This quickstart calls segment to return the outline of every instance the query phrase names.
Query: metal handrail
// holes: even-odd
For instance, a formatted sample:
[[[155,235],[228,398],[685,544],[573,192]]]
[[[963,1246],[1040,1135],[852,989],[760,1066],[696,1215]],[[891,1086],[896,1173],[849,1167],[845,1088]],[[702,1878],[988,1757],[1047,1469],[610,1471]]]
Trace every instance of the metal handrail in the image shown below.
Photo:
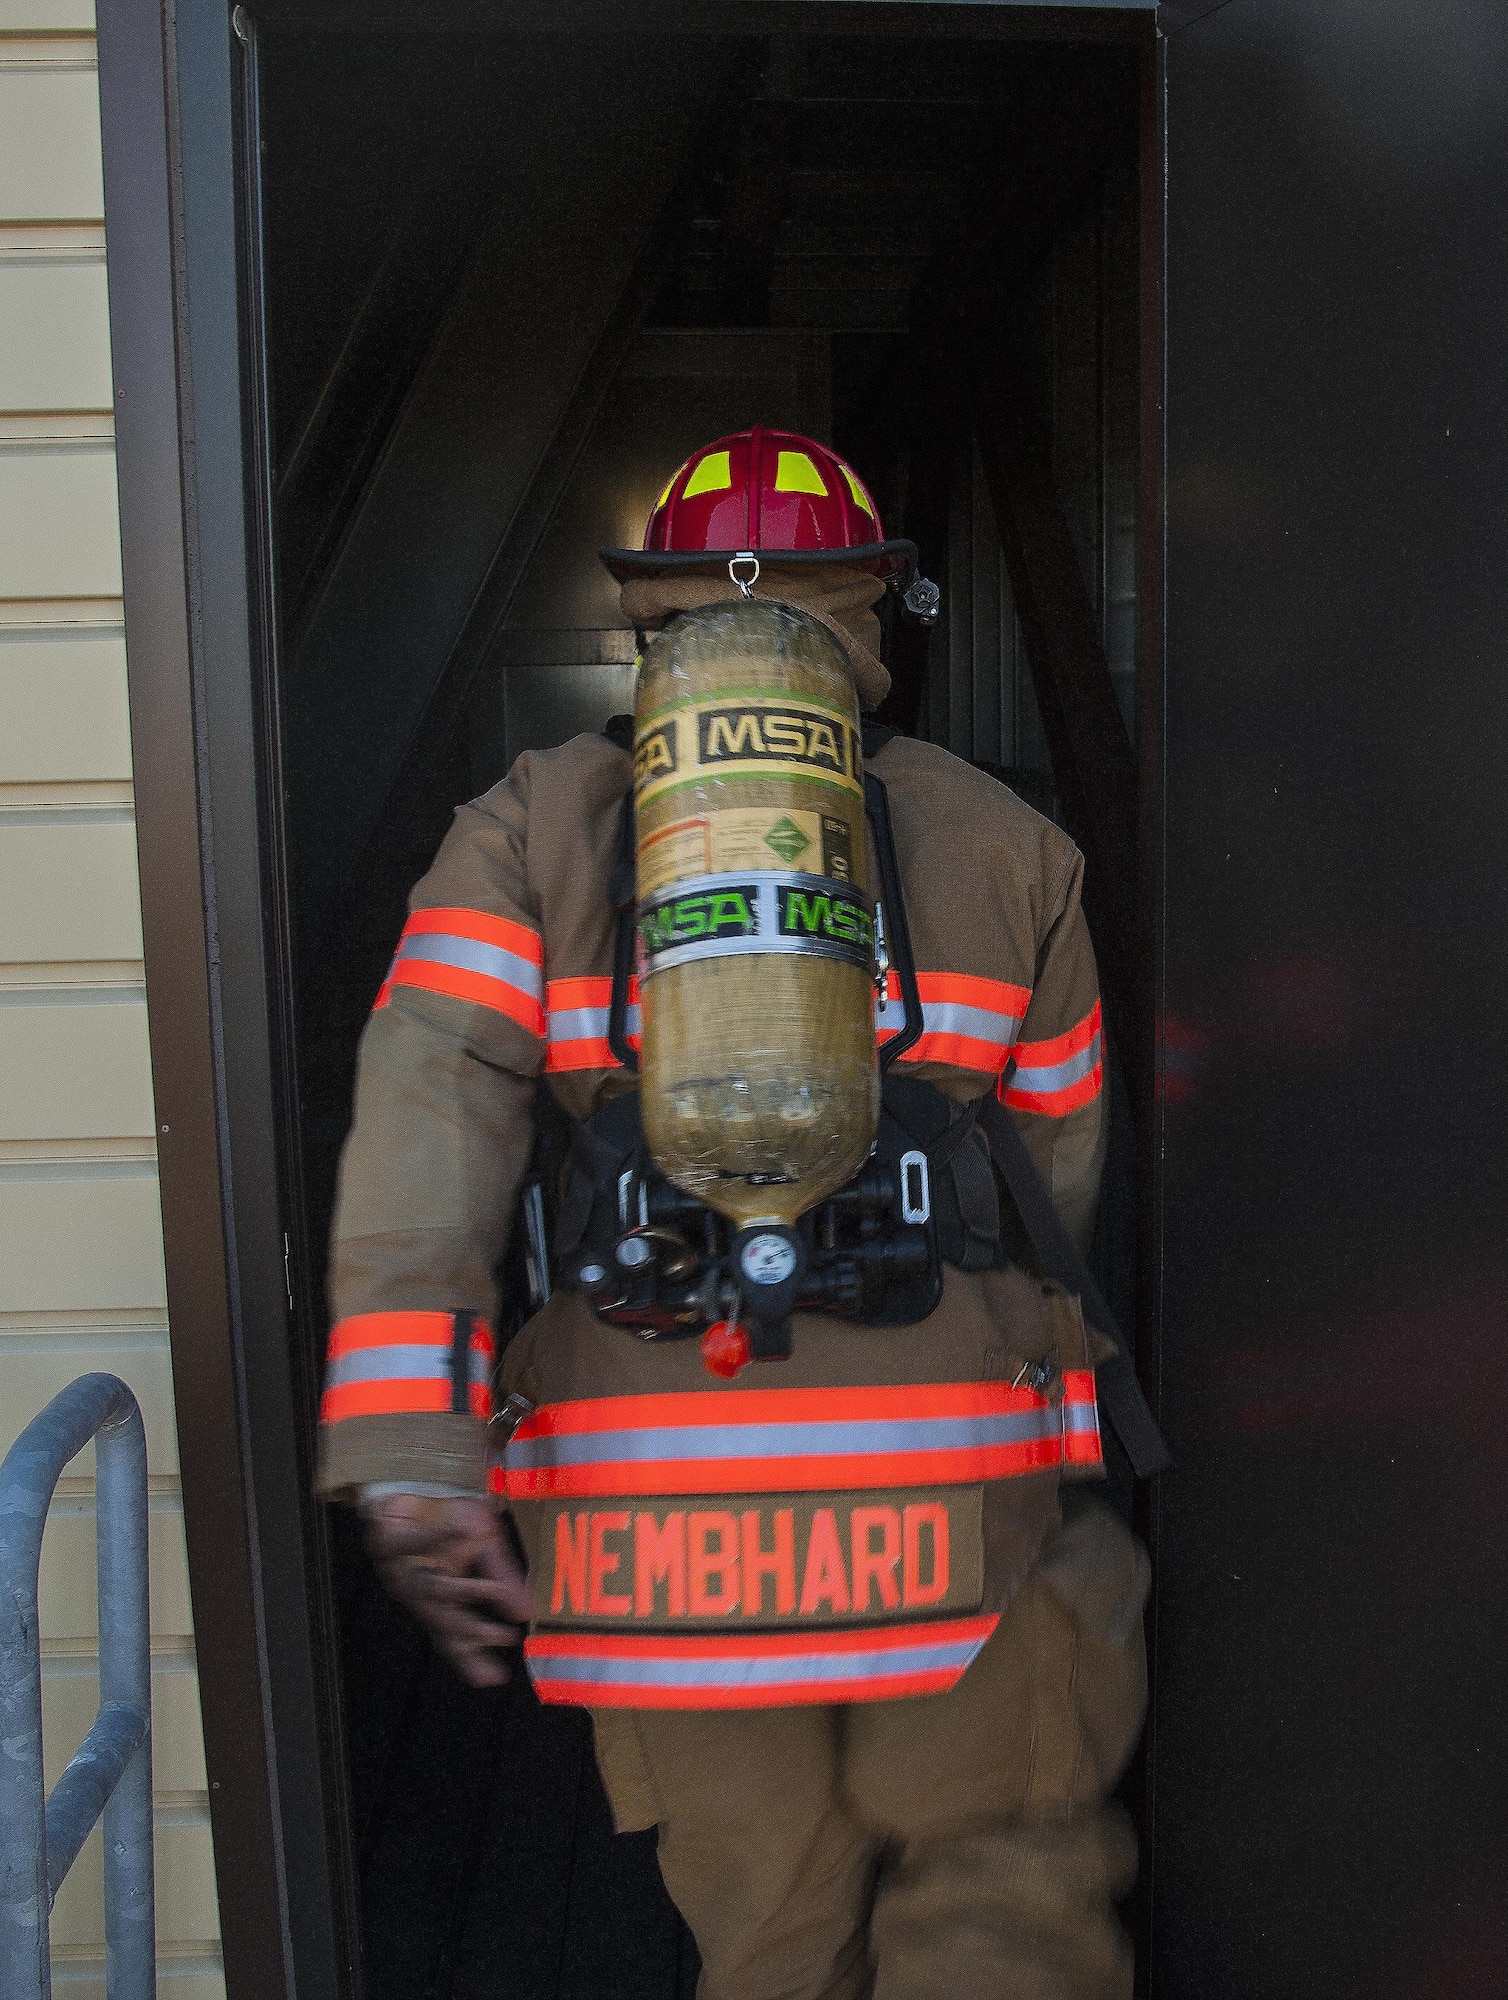
[[[83,1376],[64,1389],[22,1432],[0,1466],[0,1891],[0,2000],[49,2000],[51,1985],[48,1919],[57,1890],[96,1821],[103,1816],[106,2000],[154,2000],[155,1974],[146,1444],[140,1409],[130,1389],[116,1377],[101,1373]],[[48,1798],[44,1788],[38,1587],[41,1542],[50,1503],[64,1466],[95,1439],[100,1706],[93,1724]]]

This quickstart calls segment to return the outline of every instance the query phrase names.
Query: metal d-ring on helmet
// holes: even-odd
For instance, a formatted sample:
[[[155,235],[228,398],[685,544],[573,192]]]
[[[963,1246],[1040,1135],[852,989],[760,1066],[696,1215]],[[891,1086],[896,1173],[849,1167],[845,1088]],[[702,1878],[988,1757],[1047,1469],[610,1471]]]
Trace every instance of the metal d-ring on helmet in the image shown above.
[[[941,600],[937,586],[917,572],[917,546],[907,539],[886,538],[877,507],[864,482],[842,457],[816,440],[794,432],[758,427],[716,440],[690,456],[666,484],[650,514],[641,550],[602,549],[602,560],[619,582],[682,571],[727,572],[741,590],[756,581],[760,557],[795,566],[841,563],[869,571],[897,590],[908,613],[925,624],[936,622]]]

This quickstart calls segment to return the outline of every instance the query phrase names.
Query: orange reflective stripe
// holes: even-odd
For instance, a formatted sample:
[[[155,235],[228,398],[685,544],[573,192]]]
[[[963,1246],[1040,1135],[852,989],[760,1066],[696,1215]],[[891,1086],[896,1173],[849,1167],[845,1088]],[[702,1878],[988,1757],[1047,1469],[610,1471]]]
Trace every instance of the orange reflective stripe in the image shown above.
[[[525,1655],[537,1694],[545,1702],[633,1708],[732,1709],[892,1699],[943,1691],[956,1684],[998,1625],[997,1616],[986,1616],[835,1632],[796,1632],[773,1635],[718,1634],[704,1638],[645,1634],[536,1632],[526,1642]]]
[[[1030,1000],[1030,989],[976,975],[919,971],[917,981],[925,1028],[917,1042],[900,1058],[904,1062],[935,1062],[997,1076],[1009,1060],[1011,1049]],[[877,1040],[883,1043],[899,1032],[906,1021],[898,974],[888,973],[885,997],[876,1015]]]
[[[405,925],[404,936],[440,934],[461,936],[508,952],[542,968],[544,960],[543,941],[538,932],[517,921],[462,907],[438,907],[411,912]]]
[[[941,972],[918,973],[918,989],[924,1012],[924,1032],[902,1061],[933,1062],[997,1077],[1006,1065],[1031,996],[1028,988],[978,975]],[[546,1071],[555,1072],[618,1067],[606,1037],[612,986],[610,976],[596,975],[551,980],[546,990],[547,1036]],[[888,975],[886,996],[876,1015],[877,1040],[882,1043],[901,1030],[905,1017],[898,977],[893,971]],[[631,1046],[639,1047],[641,1021],[638,977],[631,980],[626,1025]]]
[[[711,1392],[593,1399],[543,1406],[520,1423],[505,1451],[504,1488],[512,1499],[835,1490],[968,1483],[1030,1474],[1062,1464],[1065,1434],[1059,1407],[1037,1392],[999,1382],[877,1388]]]
[[[1064,1462],[1071,1465],[1103,1465],[1104,1459],[1093,1373],[1087,1370],[1065,1372],[1062,1410]]]
[[[427,1311],[391,1311],[346,1317],[332,1328],[327,1345],[327,1360],[332,1362],[357,1349],[429,1343],[450,1347],[453,1333],[453,1317],[449,1312]],[[478,1322],[482,1332],[487,1333],[485,1322]]]
[[[612,977],[596,975],[553,979],[547,983],[547,1004],[551,1011],[566,1011],[579,1008],[607,1008],[611,1003]],[[638,998],[638,981],[636,977],[631,980],[631,999],[636,1002]]]
[[[1103,1085],[1103,1066],[1097,1063],[1089,1073],[1077,1083],[1056,1091],[1038,1092],[1022,1089],[1013,1083],[1000,1090],[1001,1099],[1009,1108],[1044,1116],[1062,1118],[1098,1097]]]
[[[942,972],[917,972],[918,990],[924,1006],[930,1003],[950,1003],[980,1008],[1011,1016],[1019,1020],[1024,1018],[1031,996],[1031,989],[985,976]]]
[[[927,1032],[899,1058],[900,1062],[933,1062],[992,1075],[998,1074],[1009,1057],[1009,1045],[951,1033]]]
[[[1018,1044],[1009,1072],[998,1089],[999,1097],[1010,1108],[1043,1116],[1064,1117],[1098,1096],[1103,1083],[1101,1006],[1097,999],[1088,1014],[1068,1032],[1046,1040]]]
[[[652,1460],[636,1464],[579,1465],[542,1468],[505,1463],[504,1489],[510,1500],[555,1497],[630,1497],[670,1495],[713,1495],[734,1489],[748,1493],[836,1490],[851,1486],[880,1488],[984,1482],[1049,1470],[1063,1463],[1063,1444],[1055,1412],[1034,1422],[1038,1435],[967,1450],[900,1453],[791,1453],[764,1463],[731,1465],[724,1459],[688,1462]]]
[[[509,984],[459,968],[405,960],[398,961],[379,994],[373,1008],[385,1007],[395,987],[412,987],[492,1009],[511,1018],[535,1035],[543,1035],[543,1012],[538,1002]]]
[[[547,1046],[545,1067],[548,1072],[563,1072],[621,1067],[607,1039],[613,983],[608,976],[585,976],[551,980],[546,988]],[[639,1048],[641,1023],[639,983],[636,975],[630,981],[625,1023],[629,1044]]]
[[[496,1343],[485,1319],[471,1316],[469,1326],[455,1314],[433,1311],[390,1311],[348,1317],[333,1328],[328,1342],[325,1390],[320,1409],[321,1422],[336,1422],[352,1416],[455,1411],[458,1375],[465,1375],[459,1390],[470,1413],[486,1419],[491,1413],[490,1378]]]
[[[1097,1000],[1087,1015],[1068,1031],[1050,1039],[1032,1042],[1022,1041],[1017,1044],[1015,1054],[1018,1065],[1037,1067],[1057,1064],[1087,1048],[1102,1029],[1101,1003]]]
[[[414,911],[405,925],[390,970],[374,1004],[374,1011],[385,1008],[397,986],[432,992],[504,1014],[534,1034],[543,1036],[545,1023],[542,1001],[543,941],[537,933],[521,923],[474,910],[445,908]]]
[[[529,1415],[514,1434],[564,1436],[653,1429],[666,1426],[714,1428],[780,1422],[819,1422],[837,1417],[861,1421],[967,1415],[995,1409],[1003,1399],[1013,1406],[1041,1402],[1033,1393],[990,1381],[796,1389],[703,1390],[585,1398],[544,1405]]]
[[[545,1065],[547,1072],[556,1073],[610,1069],[620,1066],[607,1039],[588,1037],[553,1046],[548,1051]],[[637,1047],[637,1037],[633,1045]]]

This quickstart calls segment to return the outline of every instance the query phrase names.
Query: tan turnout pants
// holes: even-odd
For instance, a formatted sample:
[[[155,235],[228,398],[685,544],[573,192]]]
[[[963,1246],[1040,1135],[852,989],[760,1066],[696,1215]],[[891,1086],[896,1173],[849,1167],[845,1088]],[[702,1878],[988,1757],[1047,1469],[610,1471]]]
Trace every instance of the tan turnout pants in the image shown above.
[[[1095,1505],[1055,1534],[975,1664],[948,1694],[897,1702],[722,1712],[595,1712],[599,1760],[620,1830],[658,1825],[661,1872],[702,1953],[700,2000],[1103,2000],[1130,2000],[1133,1964],[1113,1907],[1135,1878],[1135,1840],[1123,1815],[1105,1802],[1135,1744],[1145,1705],[1145,1554],[1115,1518]]]

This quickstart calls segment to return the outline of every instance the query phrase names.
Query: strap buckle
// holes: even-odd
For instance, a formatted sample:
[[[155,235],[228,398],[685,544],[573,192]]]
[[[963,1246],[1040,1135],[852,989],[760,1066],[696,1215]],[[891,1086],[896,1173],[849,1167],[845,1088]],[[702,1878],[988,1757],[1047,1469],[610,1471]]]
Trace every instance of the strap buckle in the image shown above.
[[[899,1162],[899,1172],[902,1218],[905,1223],[915,1225],[927,1223],[931,1215],[929,1163],[925,1152],[913,1149],[903,1153]]]
[[[1024,1360],[1011,1382],[1012,1389],[1025,1388],[1035,1394],[1044,1395],[1059,1372],[1055,1358],[1040,1357],[1034,1360]]]
[[[511,1440],[517,1428],[537,1407],[533,1400],[514,1390],[492,1415],[488,1423],[488,1443],[493,1454],[501,1454]]]

